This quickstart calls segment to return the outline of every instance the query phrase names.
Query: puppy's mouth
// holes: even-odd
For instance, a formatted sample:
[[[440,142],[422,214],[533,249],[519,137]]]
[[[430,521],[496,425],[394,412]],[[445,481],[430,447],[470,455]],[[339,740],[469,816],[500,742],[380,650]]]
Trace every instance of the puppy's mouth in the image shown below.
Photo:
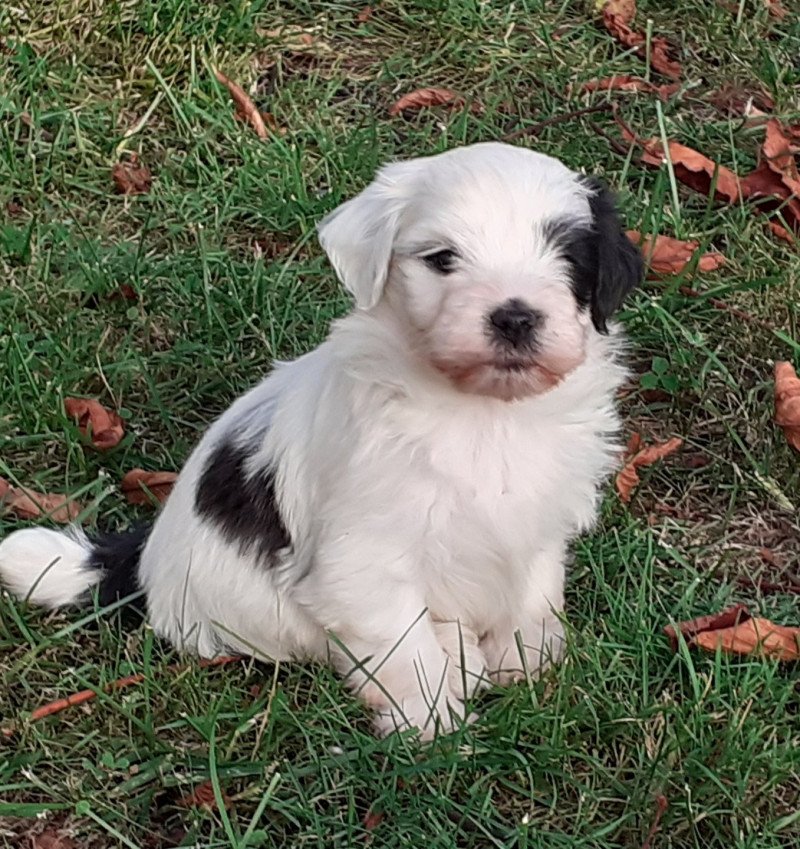
[[[441,373],[447,377],[461,390],[469,393],[489,396],[508,401],[543,393],[559,384],[565,376],[545,367],[539,362],[531,358],[516,358],[505,357],[474,361],[467,364],[450,361],[434,361],[433,365]]]

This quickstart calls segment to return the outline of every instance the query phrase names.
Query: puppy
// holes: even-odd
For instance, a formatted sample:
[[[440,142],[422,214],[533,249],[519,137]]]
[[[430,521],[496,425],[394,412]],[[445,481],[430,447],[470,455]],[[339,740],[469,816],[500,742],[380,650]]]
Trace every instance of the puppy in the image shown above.
[[[463,720],[466,698],[487,681],[506,684],[559,658],[564,635],[561,620],[567,546],[595,520],[599,487],[613,468],[617,451],[615,394],[624,378],[619,333],[606,324],[642,275],[641,256],[625,236],[608,190],[546,155],[498,143],[483,143],[384,167],[363,192],[331,213],[318,227],[321,244],[355,303],[355,311],[335,324],[327,340],[314,351],[276,368],[211,426],[189,459],[153,528],[92,539],[76,528],[65,534],[40,527],[15,531],[0,544],[0,576],[10,592],[50,608],[85,601],[96,586],[101,604],[143,589],[152,628],[179,648],[206,657],[235,652],[272,660],[320,659],[332,662],[373,712],[378,733],[413,726],[426,738]]]

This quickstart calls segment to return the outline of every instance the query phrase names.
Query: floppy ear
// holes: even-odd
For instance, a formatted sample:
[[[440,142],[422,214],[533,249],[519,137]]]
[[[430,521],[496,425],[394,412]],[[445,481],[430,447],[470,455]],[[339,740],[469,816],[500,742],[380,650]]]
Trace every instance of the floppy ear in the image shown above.
[[[374,181],[357,196],[342,204],[326,216],[318,226],[319,240],[344,287],[353,295],[358,308],[367,310],[376,305],[380,299],[387,279],[393,246],[406,196],[407,180],[413,164],[409,162],[388,165],[379,171]]]
[[[621,306],[628,294],[643,280],[644,266],[640,250],[628,238],[620,221],[613,193],[599,179],[592,177],[585,177],[580,180],[593,191],[589,199],[593,222],[592,229],[594,277],[590,300],[592,321],[599,332],[607,334],[607,321]]]

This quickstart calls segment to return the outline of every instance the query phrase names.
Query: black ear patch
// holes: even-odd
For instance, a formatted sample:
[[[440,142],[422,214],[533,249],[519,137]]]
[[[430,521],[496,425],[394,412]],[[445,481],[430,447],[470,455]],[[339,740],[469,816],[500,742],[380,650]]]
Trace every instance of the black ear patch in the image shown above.
[[[591,228],[572,225],[563,219],[551,225],[549,236],[553,237],[561,244],[565,257],[572,267],[572,285],[576,299],[590,310],[594,326],[600,333],[607,333],[607,320],[619,309],[626,297],[643,279],[644,265],[640,251],[625,235],[617,210],[614,195],[602,182],[593,177],[581,177],[581,182],[592,190],[589,202],[593,220]]]
[[[249,475],[246,467],[251,451],[223,439],[211,452],[197,485],[195,507],[198,514],[214,524],[229,543],[237,545],[241,554],[255,552],[260,561],[268,565],[274,564],[276,552],[291,545],[291,539],[278,509],[273,472],[269,467]]]

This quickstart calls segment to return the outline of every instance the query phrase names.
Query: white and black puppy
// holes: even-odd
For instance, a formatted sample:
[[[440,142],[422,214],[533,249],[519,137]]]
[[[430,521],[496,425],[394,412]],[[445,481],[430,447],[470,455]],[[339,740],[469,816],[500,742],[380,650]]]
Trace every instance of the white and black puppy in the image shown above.
[[[428,737],[464,716],[464,701],[483,680],[507,683],[559,656],[564,633],[560,619],[568,544],[595,519],[599,487],[616,463],[618,422],[614,398],[626,372],[619,359],[620,335],[606,323],[643,274],[640,254],[625,237],[608,190],[545,155],[498,143],[485,143],[386,166],[363,192],[331,213],[319,226],[320,242],[357,306],[316,350],[273,371],[213,424],[187,462],[153,529],[92,540],[76,529],[66,534],[42,528],[19,530],[0,543],[0,576],[10,592],[51,608],[87,600],[96,585],[102,604],[141,588],[156,633],[203,657],[236,652],[274,660],[329,659],[373,710],[379,733],[410,725]]]

